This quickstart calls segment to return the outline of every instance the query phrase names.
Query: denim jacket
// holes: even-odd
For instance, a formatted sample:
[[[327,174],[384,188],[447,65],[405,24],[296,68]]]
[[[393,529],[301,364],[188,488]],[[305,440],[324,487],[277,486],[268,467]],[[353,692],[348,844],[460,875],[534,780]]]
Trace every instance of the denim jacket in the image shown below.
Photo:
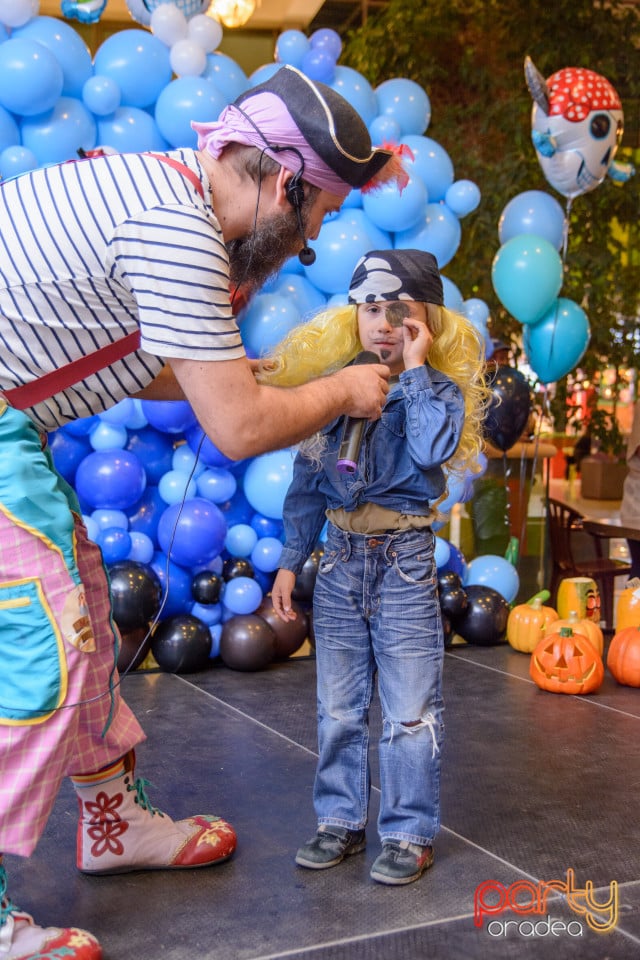
[[[444,492],[446,483],[442,464],[452,456],[458,444],[464,419],[464,401],[458,386],[443,374],[427,365],[401,372],[397,385],[391,386],[380,420],[366,423],[355,474],[341,474],[336,466],[345,418],[336,419],[321,431],[328,441],[320,469],[300,452],[296,456],[292,481],[284,501],[283,516],[286,539],[279,566],[298,574],[315,547],[325,521],[325,510],[341,507],[350,512],[367,501],[404,514],[423,516],[428,514],[431,503]]]

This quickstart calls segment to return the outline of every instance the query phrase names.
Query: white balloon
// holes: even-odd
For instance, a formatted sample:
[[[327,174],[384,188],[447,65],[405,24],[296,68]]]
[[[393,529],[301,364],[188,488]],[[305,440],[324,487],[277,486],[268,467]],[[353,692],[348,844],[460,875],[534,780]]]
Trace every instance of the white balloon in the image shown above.
[[[186,38],[188,30],[187,20],[183,12],[172,3],[163,3],[153,11],[150,24],[152,33],[167,46],[171,47],[180,39]]]
[[[202,47],[205,52],[210,53],[217,49],[222,39],[223,33],[221,24],[216,20],[204,14],[199,14],[188,20],[188,37]]]
[[[20,27],[39,14],[39,0],[0,0],[0,23],[12,28]]]
[[[186,38],[179,40],[172,45],[170,52],[170,64],[173,71],[178,77],[191,76],[198,76],[205,70],[207,62],[206,54],[202,47],[190,39]]]

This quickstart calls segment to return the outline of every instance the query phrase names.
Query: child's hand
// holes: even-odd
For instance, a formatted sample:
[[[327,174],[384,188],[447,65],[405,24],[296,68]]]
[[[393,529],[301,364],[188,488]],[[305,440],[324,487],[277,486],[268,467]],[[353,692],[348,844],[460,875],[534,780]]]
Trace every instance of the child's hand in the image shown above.
[[[403,336],[404,340],[403,357],[405,369],[415,368],[423,365],[426,359],[433,340],[433,335],[426,324],[407,316],[403,321]]]
[[[296,620],[297,616],[291,605],[292,592],[295,585],[296,575],[290,571],[283,568],[279,569],[273,584],[272,591],[272,604],[275,611],[279,618],[285,622]]]

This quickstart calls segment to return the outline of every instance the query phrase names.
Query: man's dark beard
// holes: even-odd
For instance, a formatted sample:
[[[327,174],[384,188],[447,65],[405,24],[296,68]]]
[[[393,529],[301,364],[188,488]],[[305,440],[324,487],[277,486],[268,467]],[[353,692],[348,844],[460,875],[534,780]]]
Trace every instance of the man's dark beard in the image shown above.
[[[285,262],[302,248],[302,241],[299,235],[295,213],[291,210],[260,221],[253,232],[248,236],[230,241],[226,244],[230,260],[230,280],[232,293],[236,287],[255,291],[260,288],[270,276],[278,272]]]

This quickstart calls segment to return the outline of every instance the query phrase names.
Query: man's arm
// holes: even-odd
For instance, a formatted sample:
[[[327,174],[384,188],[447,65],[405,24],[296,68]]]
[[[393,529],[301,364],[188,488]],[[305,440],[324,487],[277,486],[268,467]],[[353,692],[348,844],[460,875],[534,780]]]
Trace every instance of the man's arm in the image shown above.
[[[168,360],[186,399],[190,402],[202,428],[215,445],[227,456],[236,460],[292,445],[311,435],[327,423],[343,414],[357,418],[379,419],[388,388],[388,368],[381,364],[350,366],[331,375],[297,387],[281,388],[257,384],[248,360],[244,358],[230,361],[204,362],[182,359]]]

